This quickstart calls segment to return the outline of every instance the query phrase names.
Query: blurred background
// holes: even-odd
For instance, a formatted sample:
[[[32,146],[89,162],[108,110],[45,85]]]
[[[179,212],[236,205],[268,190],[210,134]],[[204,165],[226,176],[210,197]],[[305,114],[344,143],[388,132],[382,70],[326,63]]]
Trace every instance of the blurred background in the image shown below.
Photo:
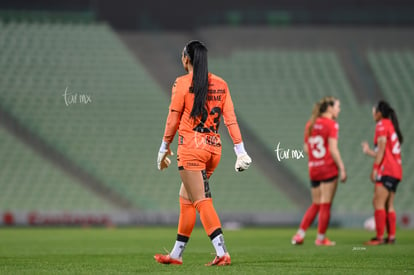
[[[348,183],[339,185],[334,202],[331,224],[346,227],[362,227],[364,221],[372,215],[373,184],[368,180],[373,160],[362,154],[360,143],[366,139],[372,146],[375,126],[370,109],[381,99],[386,99],[396,109],[405,139],[402,149],[404,177],[395,196],[399,227],[414,227],[414,159],[412,122],[414,103],[414,2],[406,0],[367,0],[225,1],[115,1],[105,0],[43,1],[20,1],[2,0],[0,4],[0,220],[1,226],[22,225],[176,225],[179,211],[178,196],[180,181],[175,159],[170,169],[160,172],[156,168],[156,159],[167,115],[172,84],[177,76],[184,74],[180,61],[182,48],[191,39],[203,40],[209,49],[209,70],[228,81],[246,147],[254,162],[248,171],[239,174],[234,171],[235,155],[225,125],[221,126],[223,145],[222,161],[210,181],[215,206],[225,227],[256,226],[297,226],[310,200],[307,160],[294,152],[302,151],[304,126],[310,115],[314,102],[327,95],[337,96],[341,102],[339,147],[348,172]],[[277,148],[289,158],[278,159]],[[172,148],[176,152],[176,139]]]

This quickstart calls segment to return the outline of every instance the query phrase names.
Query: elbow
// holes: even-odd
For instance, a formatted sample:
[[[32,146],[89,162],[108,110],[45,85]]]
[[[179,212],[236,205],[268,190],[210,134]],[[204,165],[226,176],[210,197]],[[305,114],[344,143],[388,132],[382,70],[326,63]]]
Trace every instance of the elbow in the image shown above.
[[[338,146],[334,146],[330,145],[329,148],[329,152],[330,150],[331,154],[337,156],[339,151],[337,147]]]

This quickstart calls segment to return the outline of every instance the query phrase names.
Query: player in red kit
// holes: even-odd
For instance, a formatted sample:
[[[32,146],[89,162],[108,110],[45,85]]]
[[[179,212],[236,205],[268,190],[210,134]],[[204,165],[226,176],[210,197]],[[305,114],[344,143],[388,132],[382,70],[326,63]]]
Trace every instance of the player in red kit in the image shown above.
[[[394,198],[397,187],[402,178],[401,152],[400,147],[403,141],[403,137],[399,127],[397,116],[395,112],[388,103],[384,101],[380,101],[377,106],[373,108],[373,117],[376,122],[374,141],[375,150],[371,150],[367,142],[362,142],[362,149],[364,153],[374,158],[373,168],[371,174],[371,179],[375,184],[375,189],[374,193],[373,204],[375,211],[374,215],[376,227],[376,237],[365,243],[368,245],[377,245],[387,243],[395,243],[396,225],[396,215],[394,205]],[[384,231],[387,226],[388,238],[384,239]]]
[[[336,244],[325,236],[329,223],[330,217],[330,209],[336,191],[339,174],[341,182],[345,182],[347,177],[345,169],[338,147],[338,133],[339,127],[336,121],[340,111],[340,101],[333,97],[325,97],[314,106],[312,115],[305,128],[304,141],[304,149],[308,156],[308,164],[311,186],[312,204],[307,210],[302,220],[298,230],[292,239],[292,244],[296,245],[304,243],[305,234],[307,229],[312,223],[319,212],[318,230],[318,234],[314,245],[323,246],[332,246]]]

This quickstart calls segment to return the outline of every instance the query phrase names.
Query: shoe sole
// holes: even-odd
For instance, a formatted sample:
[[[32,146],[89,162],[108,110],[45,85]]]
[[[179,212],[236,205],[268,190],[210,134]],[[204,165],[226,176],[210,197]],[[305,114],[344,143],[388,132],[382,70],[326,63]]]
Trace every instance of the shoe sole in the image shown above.
[[[231,262],[223,262],[225,263],[220,263],[215,266],[224,266],[231,265]]]
[[[231,265],[231,259],[229,258],[230,259],[223,260],[223,261],[216,264],[208,263],[204,265],[206,266],[224,266]]]
[[[161,260],[160,259],[159,257],[155,256],[154,255],[154,259],[157,260],[155,261],[161,264],[170,265],[182,265],[182,262],[175,261],[165,262]]]
[[[365,243],[364,244],[364,245],[373,246],[383,245],[387,243],[379,243],[381,242],[377,243],[371,243],[367,242]]]
[[[319,244],[315,243],[316,246],[335,246],[336,244],[336,242],[332,242],[328,244]]]

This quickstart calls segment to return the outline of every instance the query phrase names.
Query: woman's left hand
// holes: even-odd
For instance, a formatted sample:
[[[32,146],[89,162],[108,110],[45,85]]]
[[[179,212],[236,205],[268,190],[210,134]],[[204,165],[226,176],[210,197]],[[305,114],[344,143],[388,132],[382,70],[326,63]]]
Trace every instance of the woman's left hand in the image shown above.
[[[367,141],[364,141],[361,143],[362,151],[365,155],[366,154],[368,153],[370,149],[369,144]]]

